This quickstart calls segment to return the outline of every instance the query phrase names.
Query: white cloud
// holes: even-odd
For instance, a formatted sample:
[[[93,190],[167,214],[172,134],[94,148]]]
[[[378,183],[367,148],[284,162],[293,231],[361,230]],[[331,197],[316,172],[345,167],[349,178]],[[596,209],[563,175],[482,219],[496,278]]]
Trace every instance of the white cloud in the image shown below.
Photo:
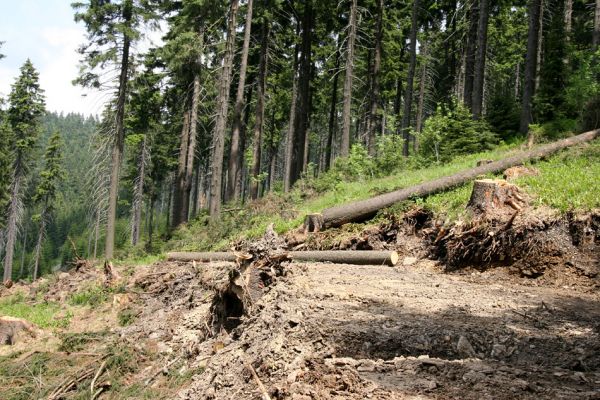
[[[44,44],[41,51],[40,80],[40,85],[46,92],[47,109],[52,111],[75,112],[86,114],[99,114],[102,110],[104,96],[97,92],[90,92],[72,84],[78,73],[79,55],[76,51],[78,46],[85,41],[85,33],[83,29],[49,27],[41,30],[41,38]]]

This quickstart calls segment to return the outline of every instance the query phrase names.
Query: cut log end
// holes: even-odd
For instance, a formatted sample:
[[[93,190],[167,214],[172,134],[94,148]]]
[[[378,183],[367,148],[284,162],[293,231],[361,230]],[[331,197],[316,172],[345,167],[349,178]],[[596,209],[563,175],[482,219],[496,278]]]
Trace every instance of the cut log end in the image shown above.
[[[472,194],[467,207],[478,214],[485,214],[491,216],[502,214],[511,214],[516,211],[520,211],[528,204],[518,187],[503,180],[496,179],[483,179],[474,181]]]
[[[304,229],[305,233],[312,232],[319,232],[323,227],[323,215],[319,213],[315,213],[317,214],[308,214],[305,218],[304,225]]]

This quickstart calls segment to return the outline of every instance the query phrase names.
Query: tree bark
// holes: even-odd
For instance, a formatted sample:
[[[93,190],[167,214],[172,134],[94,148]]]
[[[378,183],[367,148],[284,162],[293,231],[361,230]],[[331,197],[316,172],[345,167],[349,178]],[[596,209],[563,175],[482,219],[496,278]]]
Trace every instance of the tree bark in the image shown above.
[[[341,157],[345,157],[349,156],[350,144],[351,113],[353,76],[354,60],[354,46],[356,37],[357,23],[357,0],[352,0],[349,19],[346,57],[345,76],[343,92],[342,130],[341,140],[340,155]]]
[[[474,119],[480,119],[482,115],[485,73],[485,65],[487,49],[487,40],[489,13],[489,0],[480,0],[478,27],[477,30],[477,45],[474,69],[473,89],[472,98],[472,111]]]
[[[325,155],[325,169],[331,168],[333,164],[333,143],[337,127],[337,98],[338,92],[339,70],[339,48],[336,54],[335,68],[332,87],[331,101],[330,108],[328,126],[328,132]]]
[[[537,38],[538,38],[536,56],[535,82],[534,89],[534,95],[538,90],[540,83],[540,76],[542,60],[543,40],[544,20],[545,6],[544,0],[541,0],[540,5],[539,21],[538,28],[539,32]]]
[[[14,250],[17,234],[18,225],[21,214],[22,203],[21,194],[21,187],[23,179],[23,167],[21,161],[21,157],[17,156],[14,165],[13,180],[11,188],[11,193],[10,202],[8,208],[8,213],[6,229],[6,237],[3,282],[6,282],[12,279],[12,270],[13,266]]]
[[[298,45],[295,45],[294,50],[294,57],[292,73],[293,74],[292,81],[292,90],[290,106],[290,114],[286,141],[284,173],[284,192],[287,193],[290,189],[293,182],[292,172],[293,170],[293,158],[295,138],[295,129],[298,87],[298,57],[299,49]],[[296,35],[298,35],[300,25],[298,22],[296,30]]]
[[[378,132],[380,125],[379,107],[380,97],[379,77],[381,66],[382,38],[383,31],[382,24],[384,9],[383,0],[377,0],[377,16],[375,40],[375,44],[371,86],[370,107],[369,117],[371,121],[368,123],[367,144],[368,154],[372,156],[375,155],[376,148],[375,145],[376,132]]]
[[[242,129],[244,105],[244,95],[247,67],[251,31],[253,8],[253,0],[248,0],[245,23],[244,36],[240,65],[239,77],[235,103],[233,113],[233,121],[231,143],[230,153],[228,165],[228,182],[226,196],[226,201],[238,200],[240,194],[237,182],[240,177],[241,160],[240,153],[240,136]]]
[[[141,215],[144,192],[145,171],[147,160],[147,137],[145,134],[141,144],[140,154],[138,160],[138,175],[136,178],[134,189],[133,198],[131,242],[132,246],[136,246],[138,244],[140,236]]]
[[[115,135],[112,152],[112,156],[107,219],[107,227],[105,249],[105,259],[112,259],[114,254],[115,229],[119,182],[120,172],[123,154],[124,140],[124,120],[129,64],[129,56],[131,39],[126,32],[123,36],[123,48],[121,61],[115,123]],[[123,19],[126,26],[131,25],[132,13],[132,0],[125,0],[123,8]]]
[[[526,135],[529,130],[529,125],[532,120],[532,103],[535,87],[535,82],[537,58],[537,51],[539,28],[540,22],[541,0],[530,0],[529,11],[529,24],[526,56],[523,87],[522,106],[520,122],[520,133]]]
[[[471,110],[472,110],[473,89],[475,69],[475,59],[477,51],[477,40],[479,20],[479,0],[471,0],[472,2],[469,12],[469,28],[467,40],[467,45],[465,55],[464,91],[463,96],[465,106]]]
[[[311,262],[327,262],[360,265],[388,265],[392,266],[397,264],[399,260],[398,253],[394,251],[358,250],[336,250],[326,251],[292,251],[283,254],[288,256],[293,260]],[[238,259],[235,253],[227,252],[174,252],[166,254],[169,261],[199,261],[203,262],[214,261],[225,261],[234,262]]]
[[[232,0],[231,4],[225,51],[221,73],[219,81],[219,93],[217,101],[217,113],[213,137],[213,147],[211,161],[212,172],[211,176],[209,213],[212,219],[218,219],[221,207],[222,174],[223,166],[225,129],[228,115],[229,92],[234,51],[236,21],[236,17],[238,5],[238,0]]]
[[[190,200],[190,196],[191,192],[197,141],[198,112],[200,93],[200,72],[197,70],[194,80],[194,84],[190,116],[189,142],[187,152],[184,180],[184,197],[183,208],[180,215],[184,218],[182,222],[186,222],[189,220]],[[201,32],[201,37],[203,37],[203,32]]]
[[[301,177],[304,170],[305,153],[306,137],[308,133],[310,114],[310,92],[312,57],[312,45],[313,15],[312,0],[307,0],[304,5],[304,11],[302,21],[302,34],[301,53],[299,69],[298,86],[298,103],[295,118],[295,130],[293,138],[294,142],[292,154],[292,164],[290,186]]]
[[[49,200],[45,199],[40,219],[40,225],[35,250],[34,262],[33,277],[32,276],[33,281],[37,280],[39,269],[40,260],[42,245],[43,245],[44,237],[46,229],[47,217],[48,219],[47,210],[47,201]]]
[[[264,108],[265,102],[266,80],[268,56],[268,44],[269,28],[268,23],[265,19],[262,26],[260,55],[258,76],[257,99],[254,130],[253,155],[252,174],[250,188],[250,195],[251,199],[257,199],[259,194],[259,184],[258,177],[260,173],[261,152],[262,144],[262,138],[264,126]]]
[[[409,154],[410,134],[409,130],[410,126],[412,103],[413,89],[413,85],[416,63],[416,46],[418,26],[418,17],[420,4],[420,0],[414,0],[412,8],[410,40],[410,53],[409,68],[407,72],[407,84],[405,90],[404,103],[404,107],[402,119],[401,129],[404,142],[403,145],[403,154],[406,158]]]
[[[170,228],[174,229],[186,220],[183,213],[185,200],[185,178],[189,145],[190,137],[191,108],[188,94],[184,105],[183,124],[180,139],[180,146],[178,158],[178,165],[173,194],[173,210]]]
[[[427,40],[424,40],[421,49],[421,54],[423,59],[421,69],[419,87],[419,97],[417,109],[416,124],[415,130],[420,133],[422,130],[424,114],[424,103],[427,74],[428,52],[428,44]],[[415,142],[414,152],[418,151],[418,144],[416,139]]]
[[[595,5],[594,21],[593,42],[593,50],[597,50],[600,45],[600,0],[596,0]]]
[[[318,230],[322,228],[337,227],[350,222],[363,221],[372,217],[381,209],[388,207],[398,202],[417,197],[421,198],[465,183],[482,175],[499,172],[513,166],[519,165],[525,162],[545,157],[565,148],[590,141],[600,136],[600,129],[541,146],[531,151],[522,152],[508,158],[486,164],[451,175],[368,199],[326,209],[321,213],[322,219],[321,226],[311,226],[309,230]]]

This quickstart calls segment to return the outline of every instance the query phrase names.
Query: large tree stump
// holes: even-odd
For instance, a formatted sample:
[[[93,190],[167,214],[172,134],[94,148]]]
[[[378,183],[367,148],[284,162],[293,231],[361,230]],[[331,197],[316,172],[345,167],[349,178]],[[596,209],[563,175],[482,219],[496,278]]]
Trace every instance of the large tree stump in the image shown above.
[[[474,181],[473,190],[467,207],[478,214],[484,214],[492,216],[496,215],[500,216],[514,213],[522,210],[527,204],[525,197],[517,186],[500,179],[483,179]]]
[[[23,332],[32,337],[36,337],[36,332],[35,325],[26,320],[7,316],[0,317],[0,345],[14,345],[22,335]]]

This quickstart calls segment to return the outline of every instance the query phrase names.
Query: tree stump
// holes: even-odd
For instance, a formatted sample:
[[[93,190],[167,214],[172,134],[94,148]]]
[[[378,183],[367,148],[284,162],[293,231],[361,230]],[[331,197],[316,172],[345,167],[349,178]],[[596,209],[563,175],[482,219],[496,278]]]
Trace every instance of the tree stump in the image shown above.
[[[24,332],[32,337],[36,336],[35,326],[30,322],[23,319],[16,318],[7,316],[2,316],[4,317],[0,317],[0,345],[13,345],[17,342],[19,337],[21,337],[21,333]]]
[[[310,214],[305,217],[304,225],[305,231],[306,232],[319,232],[323,226],[323,215],[319,213],[315,213],[317,214]]]
[[[500,179],[483,179],[474,181],[472,193],[467,207],[478,214],[484,214],[492,216],[502,216],[521,211],[527,205],[527,201],[517,186]]]

